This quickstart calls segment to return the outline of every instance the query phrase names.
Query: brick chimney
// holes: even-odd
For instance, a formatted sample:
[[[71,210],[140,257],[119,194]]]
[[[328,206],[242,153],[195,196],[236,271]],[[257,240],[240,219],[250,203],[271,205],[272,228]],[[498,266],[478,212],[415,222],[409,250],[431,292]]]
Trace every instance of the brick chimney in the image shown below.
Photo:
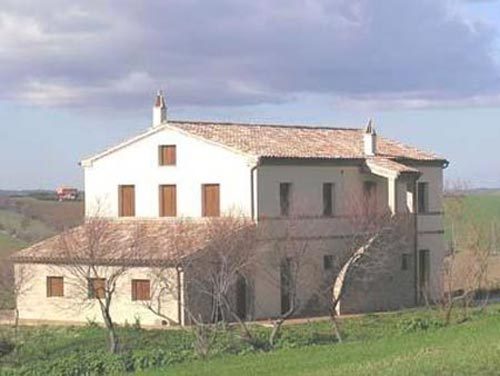
[[[364,143],[364,154],[367,156],[375,156],[377,153],[377,135],[375,130],[374,123],[372,119],[370,119],[368,124],[365,129],[363,137],[364,137],[363,141]]]
[[[163,93],[160,89],[157,93],[155,101],[153,108],[153,127],[155,127],[159,126],[167,121],[167,109],[164,98]]]

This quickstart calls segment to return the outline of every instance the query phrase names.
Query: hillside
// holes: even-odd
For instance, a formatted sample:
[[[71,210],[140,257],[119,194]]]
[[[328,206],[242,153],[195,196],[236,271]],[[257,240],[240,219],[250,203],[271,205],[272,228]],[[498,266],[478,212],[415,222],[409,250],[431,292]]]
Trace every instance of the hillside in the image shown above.
[[[54,235],[66,228],[70,228],[79,224],[83,219],[83,202],[60,202],[52,200],[40,200],[36,198],[28,196],[12,197],[14,196],[0,196],[0,257],[7,255],[16,250]]]

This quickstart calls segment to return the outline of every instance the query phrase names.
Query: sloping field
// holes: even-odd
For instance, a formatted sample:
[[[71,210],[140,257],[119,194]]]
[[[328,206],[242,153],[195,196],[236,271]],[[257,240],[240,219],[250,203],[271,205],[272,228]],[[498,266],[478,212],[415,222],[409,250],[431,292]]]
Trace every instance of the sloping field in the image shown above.
[[[225,356],[208,362],[198,361],[183,365],[138,374],[145,376],[175,375],[180,376],[210,375],[227,376],[266,376],[278,375],[297,376],[301,375],[316,376],[334,376],[365,375],[378,376],[395,375],[500,375],[500,350],[497,332],[500,328],[500,313],[494,314],[477,321],[429,332],[425,331],[407,335],[398,335],[376,340],[348,343],[342,345],[312,346],[306,348],[281,350],[276,352],[242,356]]]

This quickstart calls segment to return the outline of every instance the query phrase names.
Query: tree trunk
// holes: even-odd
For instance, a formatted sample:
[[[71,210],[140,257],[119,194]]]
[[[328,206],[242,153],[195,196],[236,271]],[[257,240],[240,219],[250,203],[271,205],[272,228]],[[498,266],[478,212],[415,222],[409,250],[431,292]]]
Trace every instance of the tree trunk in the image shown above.
[[[332,310],[330,317],[331,317],[332,327],[334,334],[338,342],[341,343],[343,342],[343,339],[340,326],[336,312],[335,308],[334,310]]]
[[[108,348],[110,353],[114,354],[118,353],[119,347],[119,339],[116,333],[116,329],[108,309],[101,305],[102,314],[104,319],[104,322],[108,332]]]
[[[19,310],[16,306],[15,311],[14,324],[14,328],[16,333],[16,335],[18,330],[19,324]]]
[[[272,349],[275,345],[275,340],[280,331],[283,324],[285,320],[283,319],[277,319],[273,324],[273,328],[269,338],[269,344]]]

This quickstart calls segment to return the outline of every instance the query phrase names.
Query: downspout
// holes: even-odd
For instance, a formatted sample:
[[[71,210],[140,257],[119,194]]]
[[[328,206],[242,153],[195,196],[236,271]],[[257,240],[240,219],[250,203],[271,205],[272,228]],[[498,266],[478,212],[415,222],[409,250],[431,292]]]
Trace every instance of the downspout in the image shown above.
[[[181,266],[177,266],[176,268],[177,274],[177,290],[178,310],[178,320],[179,326],[183,326],[185,325],[182,312],[184,303],[182,300],[183,300],[183,296],[182,292],[183,288],[181,281],[181,274],[183,270]]]
[[[415,306],[419,306],[419,275],[418,244],[418,209],[417,186],[417,182],[421,175],[419,175],[415,180],[413,186],[413,200],[414,234],[414,256],[415,290]]]
[[[256,170],[260,165],[260,158],[258,158],[256,163],[255,164],[250,170],[250,183],[251,187],[250,191],[251,195],[251,219],[255,221],[256,220],[255,199],[255,184],[254,173]]]

